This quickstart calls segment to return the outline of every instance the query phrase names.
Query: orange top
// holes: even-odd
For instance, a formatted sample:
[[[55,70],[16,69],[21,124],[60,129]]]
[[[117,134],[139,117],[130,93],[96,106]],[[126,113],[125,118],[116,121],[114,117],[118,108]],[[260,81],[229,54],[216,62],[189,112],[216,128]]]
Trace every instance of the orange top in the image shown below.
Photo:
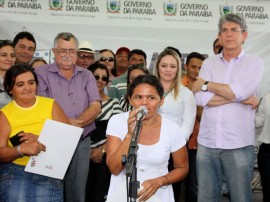
[[[197,139],[199,131],[200,123],[199,119],[196,117],[193,131],[187,144],[188,145],[188,149],[197,149],[198,145]],[[182,79],[181,81],[183,85],[189,88],[190,88],[189,83],[190,85],[188,78],[186,74]]]

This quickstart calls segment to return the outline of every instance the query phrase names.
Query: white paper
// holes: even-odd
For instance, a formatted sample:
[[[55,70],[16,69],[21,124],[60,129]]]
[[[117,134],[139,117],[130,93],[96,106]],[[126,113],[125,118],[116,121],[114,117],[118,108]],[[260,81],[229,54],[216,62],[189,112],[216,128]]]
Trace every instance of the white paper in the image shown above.
[[[127,199],[126,182],[124,181],[119,187],[113,195],[109,198],[108,198],[106,202],[126,202],[127,200]],[[160,198],[159,200],[155,195],[153,195],[145,202],[161,202]],[[143,188],[141,184],[140,186],[140,190],[139,188],[138,192]],[[138,199],[136,199],[136,202],[138,202]]]
[[[39,141],[46,146],[46,152],[42,152],[37,156],[31,156],[25,168],[25,171],[46,176],[59,179],[63,179],[70,162],[83,132],[83,128],[81,128],[59,122],[51,120],[46,120],[42,130],[38,139]]]

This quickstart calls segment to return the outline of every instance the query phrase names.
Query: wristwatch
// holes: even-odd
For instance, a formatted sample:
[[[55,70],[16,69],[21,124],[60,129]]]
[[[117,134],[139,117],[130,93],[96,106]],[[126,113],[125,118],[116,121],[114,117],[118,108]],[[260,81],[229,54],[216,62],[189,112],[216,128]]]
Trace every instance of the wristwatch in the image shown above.
[[[208,85],[209,81],[207,81],[202,85],[202,89],[201,87],[202,91],[206,92],[207,90],[208,92]]]

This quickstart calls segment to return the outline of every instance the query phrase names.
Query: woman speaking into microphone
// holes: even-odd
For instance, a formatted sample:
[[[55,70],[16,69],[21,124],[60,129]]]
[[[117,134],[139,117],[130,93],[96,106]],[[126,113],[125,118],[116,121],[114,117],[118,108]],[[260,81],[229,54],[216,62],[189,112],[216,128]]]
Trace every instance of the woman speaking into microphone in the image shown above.
[[[134,110],[116,115],[111,118],[108,124],[107,131],[107,164],[112,174],[108,196],[109,202],[119,190],[122,184],[126,184],[126,175],[125,166],[122,165],[122,155],[128,155],[130,143],[138,117],[137,114],[142,112],[141,106],[147,107],[147,113],[142,122],[142,126],[138,141],[137,162],[137,179],[141,185],[138,195],[139,201],[146,201],[153,195],[163,202],[174,202],[173,190],[171,184],[184,179],[188,171],[188,165],[187,154],[185,146],[186,142],[184,136],[181,136],[181,130],[178,125],[162,116],[157,111],[159,107],[163,104],[163,95],[164,91],[162,86],[158,79],[152,75],[143,75],[137,77],[132,83],[127,93],[130,104],[134,107]],[[172,171],[168,172],[168,162],[171,152],[175,168]]]

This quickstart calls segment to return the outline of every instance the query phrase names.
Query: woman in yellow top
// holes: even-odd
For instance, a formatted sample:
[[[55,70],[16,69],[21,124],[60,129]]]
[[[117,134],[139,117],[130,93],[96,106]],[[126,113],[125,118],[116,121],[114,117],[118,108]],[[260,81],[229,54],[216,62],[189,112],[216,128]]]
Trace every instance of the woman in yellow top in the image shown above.
[[[53,99],[37,96],[36,95],[37,83],[38,85],[37,77],[33,70],[34,69],[27,65],[14,65],[6,73],[4,81],[4,86],[5,90],[14,100],[1,109],[0,114],[0,197],[0,201],[63,201],[63,188],[62,181],[48,177],[30,173],[23,171],[26,165],[30,156],[35,156],[42,152],[46,152],[46,146],[38,141],[38,136],[47,118],[65,123],[69,123],[68,119],[61,108]],[[19,133],[17,142],[11,141],[17,133]]]

